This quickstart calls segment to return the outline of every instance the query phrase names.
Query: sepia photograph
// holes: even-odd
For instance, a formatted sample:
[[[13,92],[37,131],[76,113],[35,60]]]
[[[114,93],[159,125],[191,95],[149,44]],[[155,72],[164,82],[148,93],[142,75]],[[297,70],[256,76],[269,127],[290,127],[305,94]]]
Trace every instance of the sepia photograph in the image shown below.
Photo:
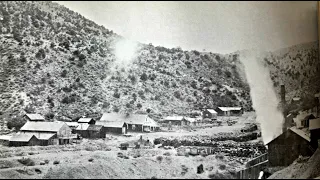
[[[319,108],[320,84],[319,38],[320,34],[319,1],[96,1],[0,1],[0,179],[191,179],[320,179],[320,112]]]

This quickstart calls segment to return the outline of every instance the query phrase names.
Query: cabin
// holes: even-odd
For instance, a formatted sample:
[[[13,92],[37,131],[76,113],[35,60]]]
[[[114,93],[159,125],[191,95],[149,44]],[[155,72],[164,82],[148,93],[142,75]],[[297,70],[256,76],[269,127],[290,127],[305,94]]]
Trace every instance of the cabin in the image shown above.
[[[64,122],[72,129],[72,133],[75,133],[75,129],[79,126],[79,123],[77,122]]]
[[[217,118],[218,113],[214,110],[212,109],[205,109],[202,113],[202,117],[203,119],[207,119],[208,118],[209,119],[216,120]]]
[[[96,121],[92,118],[80,118],[78,121],[78,123],[84,123],[91,124],[95,124]]]
[[[318,141],[320,138],[320,118],[316,118],[318,119],[314,119],[310,120],[309,124],[309,128],[311,140],[312,147],[314,148],[318,148]]]
[[[310,156],[313,154],[314,150],[311,145],[311,141],[310,136],[307,132],[299,129],[295,127],[291,127],[280,135],[268,143],[267,142],[268,150],[268,162],[270,167],[281,166],[287,166],[289,165],[301,155],[304,156]]]
[[[24,119],[27,121],[45,121],[45,119],[42,115],[38,114],[26,114],[23,116],[23,120]]]
[[[190,125],[190,123],[185,117],[181,116],[168,116],[161,121],[164,123],[165,123],[173,125],[182,126],[186,125]]]
[[[129,114],[111,113],[104,113],[100,120],[100,121],[111,122],[125,122],[127,126],[127,131],[135,131],[142,132],[157,131],[161,128],[160,127],[157,122],[156,122],[146,114]]]
[[[127,132],[127,124],[125,122],[121,121],[98,121],[97,120],[96,125],[101,125],[102,127],[102,133],[104,136],[104,138],[106,134],[126,134]]]
[[[77,137],[75,134],[72,134],[72,129],[65,123],[60,121],[50,122],[44,122],[36,121],[38,122],[29,121],[23,125],[20,129],[21,133],[31,132],[32,133],[52,133],[56,135],[56,139],[58,139],[58,143],[61,144],[67,144],[73,141],[71,140]]]
[[[216,110],[218,116],[241,116],[243,113],[243,109],[240,107],[218,107]]]
[[[33,135],[31,134],[16,134],[12,136],[9,141],[9,146],[35,146],[40,144],[39,140]]]
[[[79,135],[84,138],[105,138],[105,135],[102,130],[103,126],[94,124],[79,123],[79,126],[75,129],[75,133]]]
[[[58,135],[54,133],[38,132],[20,132],[17,134],[26,135],[32,135],[36,137],[38,141],[38,144],[36,145],[44,146],[53,145],[57,145],[58,143],[57,136]]]

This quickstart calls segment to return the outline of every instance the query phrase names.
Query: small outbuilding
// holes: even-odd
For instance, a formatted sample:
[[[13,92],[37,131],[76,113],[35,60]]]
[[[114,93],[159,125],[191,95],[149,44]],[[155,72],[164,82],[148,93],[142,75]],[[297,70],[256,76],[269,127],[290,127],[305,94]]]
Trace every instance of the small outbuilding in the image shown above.
[[[45,119],[42,115],[38,114],[26,114],[22,117],[26,120],[29,121],[45,121]]]
[[[168,116],[162,120],[163,123],[167,123],[168,124],[181,126],[186,125],[190,125],[190,123],[185,117],[181,116]]]
[[[97,120],[96,125],[101,125],[102,127],[102,133],[104,136],[104,138],[106,134],[126,134],[127,132],[127,124],[125,122],[117,121],[111,121],[113,122],[107,121],[98,121]]]
[[[39,140],[34,135],[30,134],[16,134],[12,136],[9,141],[9,146],[35,146],[40,144]]]
[[[240,107],[218,107],[216,110],[216,111],[218,114],[218,116],[241,116],[243,113],[243,109]]]
[[[78,123],[84,123],[91,124],[95,124],[95,120],[92,118],[80,118],[78,121]]]
[[[217,115],[218,113],[213,109],[207,109],[203,110],[202,114],[202,118],[205,119],[207,118],[210,119],[216,120],[217,119]]]

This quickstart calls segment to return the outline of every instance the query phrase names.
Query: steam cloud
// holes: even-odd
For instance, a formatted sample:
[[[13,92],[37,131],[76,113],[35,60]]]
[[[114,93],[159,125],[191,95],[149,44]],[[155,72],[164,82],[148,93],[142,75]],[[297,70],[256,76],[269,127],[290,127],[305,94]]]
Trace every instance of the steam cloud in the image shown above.
[[[268,69],[264,67],[259,58],[261,54],[258,50],[254,51],[247,51],[240,54],[240,61],[244,64],[246,76],[248,82],[250,87],[250,95],[252,99],[253,107],[255,109],[257,116],[257,120],[261,125],[261,131],[263,140],[265,144],[269,142],[278,135],[282,133],[282,127],[284,119],[282,112],[279,111],[278,107],[279,101],[274,90],[272,82],[270,78]]]
[[[123,68],[126,70],[132,63],[135,58],[136,58],[138,49],[138,43],[135,42],[130,40],[125,39],[121,39],[115,43],[114,54],[116,58],[116,60],[113,64],[113,68],[112,66],[111,69],[115,69],[119,68],[119,69]]]

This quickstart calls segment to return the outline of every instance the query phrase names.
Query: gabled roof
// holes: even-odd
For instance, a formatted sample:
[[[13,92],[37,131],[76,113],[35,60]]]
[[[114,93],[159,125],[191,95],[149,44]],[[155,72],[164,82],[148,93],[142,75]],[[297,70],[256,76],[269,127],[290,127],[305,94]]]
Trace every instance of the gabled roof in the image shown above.
[[[25,116],[27,116],[31,121],[34,120],[40,120],[45,121],[45,119],[42,115],[38,114],[25,114]]]
[[[198,120],[195,118],[190,118],[189,117],[185,118],[187,121],[192,122],[196,122]]]
[[[297,127],[294,126],[289,129],[287,130],[290,130],[301,137],[309,142],[311,142],[310,135],[304,131],[297,128]],[[276,139],[280,137],[284,132],[282,133],[275,138],[270,141],[267,143],[265,144],[267,145],[274,141]]]
[[[94,118],[80,118],[78,121],[78,123],[88,123]]]
[[[225,111],[239,110],[243,109],[240,107],[218,107],[220,110]]]
[[[27,135],[34,135],[37,139],[42,140],[48,140],[54,136],[55,134],[56,133],[52,133],[36,132],[21,132],[18,134]]]
[[[88,129],[90,125],[91,124],[81,123],[80,122],[79,126],[76,127],[76,130],[88,130]]]
[[[109,122],[113,122],[117,121],[120,122],[124,122],[128,124],[135,124],[144,125],[148,125],[152,126],[153,125],[157,125],[157,123],[151,118],[146,114],[132,114],[126,115],[128,114],[112,113],[104,113],[100,120],[101,121]]]
[[[0,140],[2,140],[9,141],[12,136],[6,135],[0,135]]]
[[[183,121],[181,120],[186,119],[182,116],[168,116],[162,120],[164,120],[164,121],[168,120],[173,121]]]
[[[75,127],[79,126],[79,123],[77,122],[64,122],[70,127]]]
[[[90,124],[88,128],[86,129],[89,131],[100,131],[101,130],[103,126],[102,125],[98,125]]]
[[[212,114],[216,114],[218,113],[214,110],[212,109],[208,109],[206,110]]]
[[[32,134],[24,134],[18,133],[20,134],[16,134],[11,137],[9,141],[20,142],[29,142],[32,137],[36,137]]]
[[[315,119],[315,116],[312,114],[307,114],[309,115],[305,116],[304,120],[303,118],[304,121],[312,119]]]
[[[313,119],[309,121],[309,130],[320,129],[320,118],[316,118],[318,119]]]
[[[122,128],[125,123],[126,122],[120,121],[109,122],[107,121],[98,121],[97,120],[96,125],[100,125],[104,127],[109,127],[118,128]]]
[[[50,122],[37,122],[27,121],[24,125],[20,130],[23,131],[35,131],[52,132],[58,132],[66,123],[60,121]]]

